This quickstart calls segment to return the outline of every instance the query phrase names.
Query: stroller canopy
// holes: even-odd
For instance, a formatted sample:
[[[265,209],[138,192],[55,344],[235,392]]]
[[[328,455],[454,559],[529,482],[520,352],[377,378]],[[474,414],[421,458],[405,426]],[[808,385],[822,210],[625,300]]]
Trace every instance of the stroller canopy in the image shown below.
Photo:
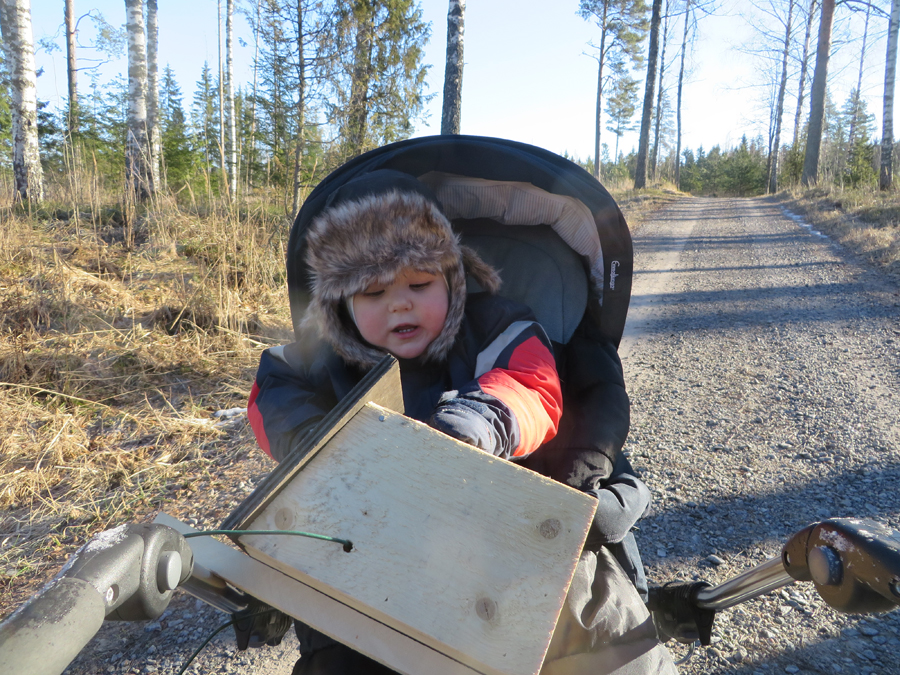
[[[503,139],[468,136],[432,136],[399,142],[365,153],[332,172],[311,192],[294,222],[288,246],[287,273],[292,319],[297,332],[309,300],[309,271],[305,262],[306,232],[312,221],[327,205],[332,194],[350,180],[374,170],[389,169],[405,172],[429,186],[441,201],[445,213],[464,242],[500,271],[503,282],[501,294],[529,305],[554,342],[566,343],[586,314],[605,338],[617,345],[622,337],[630,296],[634,255],[628,227],[614,200],[596,179],[572,162],[544,149]]]

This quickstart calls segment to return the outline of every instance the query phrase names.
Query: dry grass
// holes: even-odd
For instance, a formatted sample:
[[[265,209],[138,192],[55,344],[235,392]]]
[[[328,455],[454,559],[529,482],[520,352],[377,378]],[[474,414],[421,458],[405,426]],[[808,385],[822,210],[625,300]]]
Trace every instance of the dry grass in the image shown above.
[[[219,208],[200,214],[161,199],[132,219],[131,233],[117,209],[44,208],[37,214],[2,212],[0,231],[0,588],[4,589],[0,615],[5,614],[35,586],[56,571],[68,555],[95,532],[126,520],[142,519],[179,494],[188,494],[198,483],[213,484],[218,467],[233,463],[247,451],[249,435],[232,433],[210,414],[216,410],[244,406],[262,347],[290,338],[283,260],[288,226],[262,209]]]
[[[892,191],[885,194],[873,189],[818,188],[804,191],[797,189],[779,195],[780,200],[792,212],[803,215],[808,222],[840,244],[893,275],[900,275],[900,193]]]

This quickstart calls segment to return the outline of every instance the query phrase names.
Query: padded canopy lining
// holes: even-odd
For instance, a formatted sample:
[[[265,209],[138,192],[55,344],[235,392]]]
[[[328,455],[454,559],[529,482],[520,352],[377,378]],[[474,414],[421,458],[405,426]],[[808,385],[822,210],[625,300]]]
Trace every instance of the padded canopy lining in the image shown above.
[[[418,178],[433,190],[443,205],[445,213],[451,220],[487,218],[504,225],[548,225],[576,252],[588,260],[592,286],[598,298],[602,298],[604,267],[600,238],[591,212],[584,203],[572,197],[550,193],[530,183],[486,180],[432,171]]]

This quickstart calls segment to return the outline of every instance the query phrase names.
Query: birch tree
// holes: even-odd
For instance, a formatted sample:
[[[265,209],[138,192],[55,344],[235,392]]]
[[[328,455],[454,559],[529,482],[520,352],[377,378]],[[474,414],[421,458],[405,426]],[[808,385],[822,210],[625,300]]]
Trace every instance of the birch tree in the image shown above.
[[[226,61],[225,65],[227,136],[226,144],[227,166],[229,181],[229,193],[232,200],[236,197],[238,171],[235,105],[234,66],[234,0],[226,0],[225,36],[226,52]]]
[[[262,0],[256,0],[255,21],[253,25],[254,31],[254,46],[253,75],[251,105],[251,121],[249,138],[250,144],[246,159],[243,163],[246,168],[246,179],[248,188],[252,185],[252,168],[255,161],[257,152],[256,133],[257,123],[258,81],[260,50],[260,34],[261,4]]]
[[[644,0],[580,0],[579,13],[584,20],[593,20],[600,30],[599,46],[591,43],[596,52],[591,56],[598,62],[597,90],[594,125],[595,138],[594,149],[594,177],[599,179],[601,166],[601,145],[602,117],[605,89],[629,64],[638,67],[643,62],[640,49],[649,27],[646,17],[648,8]]]
[[[125,0],[126,10],[126,25],[128,44],[128,94],[126,156],[126,185],[130,195],[140,201],[145,200],[153,192],[154,186],[150,161],[151,153],[147,130],[148,125],[146,96],[147,86],[147,53],[142,0]]]
[[[147,86],[146,95],[147,117],[147,130],[150,153],[150,167],[152,178],[152,184],[157,187],[161,185],[160,178],[161,145],[160,140],[159,109],[159,75],[158,52],[158,11],[157,0],[146,0],[147,62]]]
[[[778,161],[780,146],[781,129],[788,76],[788,61],[791,43],[795,0],[789,0],[787,17],[784,23],[784,37],[778,87],[773,114],[773,125],[768,163],[768,169],[767,189],[768,193],[773,194],[777,191],[777,183]]]
[[[813,186],[818,181],[818,169],[824,122],[825,110],[826,89],[835,4],[835,0],[822,0],[821,14],[816,59],[811,96],[811,107],[808,136],[801,180],[802,184],[806,186]]]
[[[653,112],[653,97],[655,90],[655,85],[659,44],[659,38],[662,0],[653,0],[650,29],[650,40],[648,52],[647,74],[645,82],[645,89],[641,122],[638,151],[636,161],[634,188],[636,190],[646,187],[647,181],[647,161],[648,157],[650,128]]]
[[[900,0],[892,0],[888,32],[886,60],[884,82],[882,139],[881,146],[881,163],[879,177],[879,186],[881,190],[889,190],[892,186],[893,126],[893,120],[894,112],[893,108],[897,58],[898,34],[900,27]]]
[[[682,40],[680,54],[680,62],[677,89],[676,104],[676,141],[675,164],[675,183],[677,188],[681,190],[681,151],[682,129],[682,105],[683,87],[685,72],[685,65],[689,35],[689,30],[693,13],[691,0],[686,0],[684,10],[684,23]]]
[[[224,78],[224,63],[222,51],[223,34],[221,0],[217,1],[217,50],[218,72],[217,86],[218,98],[218,133],[218,150],[223,183],[223,189],[227,189],[228,184],[228,162],[226,148]]]
[[[304,5],[303,0],[297,0],[297,29],[296,33],[297,45],[297,128],[295,146],[292,199],[291,218],[295,217],[299,210],[300,206],[301,174],[302,161],[305,148],[304,128],[306,124],[307,82],[306,47],[305,42],[306,38]]]
[[[665,59],[666,48],[669,35],[670,4],[669,0],[666,0],[661,43],[661,52],[659,62],[659,74],[657,90],[656,112],[654,123],[654,136],[653,149],[650,158],[650,173],[657,179],[657,168],[659,156],[660,138],[665,90],[664,83],[666,66]]]
[[[13,162],[15,181],[15,200],[20,201],[42,202],[43,198],[43,178],[39,152],[37,121],[36,77],[30,0],[0,0],[0,29],[10,74]]]
[[[76,44],[76,26],[74,0],[65,0],[65,23],[67,67],[68,106],[67,113],[67,130],[70,137],[77,131],[78,121],[77,67]]]
[[[441,135],[459,134],[461,125],[461,97],[463,72],[465,0],[450,0],[448,15],[447,44],[442,110]]]

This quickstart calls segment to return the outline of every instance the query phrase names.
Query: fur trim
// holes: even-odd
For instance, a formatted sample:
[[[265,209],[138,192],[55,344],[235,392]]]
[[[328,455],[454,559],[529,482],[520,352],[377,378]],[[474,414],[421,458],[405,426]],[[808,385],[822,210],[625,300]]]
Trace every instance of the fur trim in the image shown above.
[[[471,249],[460,245],[458,236],[435,202],[420,194],[394,190],[340,203],[326,210],[313,221],[309,228],[307,262],[312,274],[312,299],[303,324],[313,324],[342,358],[364,368],[370,368],[384,356],[384,352],[363,341],[343,306],[343,300],[360,292],[373,282],[388,283],[403,269],[408,267],[445,276],[449,291],[448,313],[442,330],[424,352],[425,361],[440,361],[446,357],[455,340],[463,319],[466,300],[466,271],[470,273],[485,290],[494,293],[499,289],[500,276]]]

